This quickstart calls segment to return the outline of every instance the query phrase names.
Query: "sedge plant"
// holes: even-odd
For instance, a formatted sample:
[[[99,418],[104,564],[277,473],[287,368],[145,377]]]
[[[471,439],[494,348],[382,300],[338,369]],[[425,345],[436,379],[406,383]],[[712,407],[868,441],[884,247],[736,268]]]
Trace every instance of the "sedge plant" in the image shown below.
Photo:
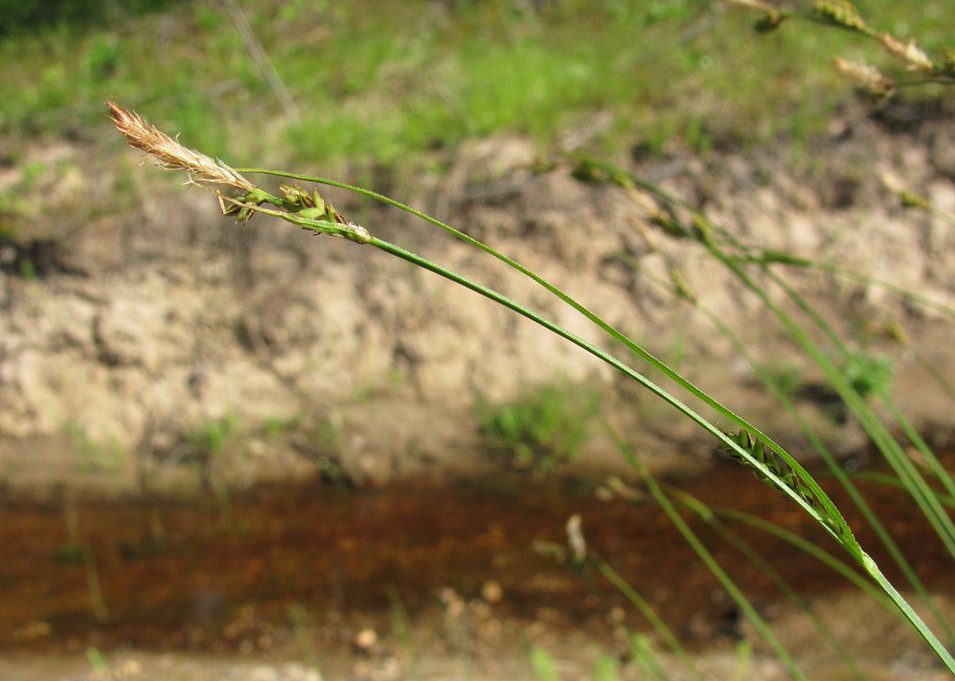
[[[933,308],[952,319],[952,310],[927,298],[864,275],[787,253],[756,249],[739,242],[727,228],[715,224],[690,205],[618,167],[592,159],[578,158],[577,176],[609,181],[629,190],[639,186],[670,209],[660,216],[672,233],[698,241],[713,259],[723,264],[761,303],[800,349],[820,369],[850,415],[857,421],[894,473],[886,479],[908,493],[950,556],[955,557],[955,526],[944,503],[955,495],[955,480],[893,400],[889,391],[890,368],[884,358],[870,357],[853,350],[814,307],[789,284],[779,271],[785,268],[816,269],[879,286],[914,303]],[[789,9],[758,0],[726,0],[730,4],[763,12],[763,17],[755,26],[761,32],[775,30],[788,20],[802,20],[846,31],[874,42],[904,67],[904,74],[889,78],[877,67],[836,57],[832,62],[837,70],[873,95],[886,100],[896,99],[901,88],[928,83],[955,84],[955,51],[949,49],[931,57],[911,38],[906,44],[886,32],[873,28],[850,0],[815,0],[809,11]],[[955,639],[955,633],[883,522],[877,516],[852,479],[800,415],[780,385],[754,362],[733,332],[714,311],[704,309],[676,271],[669,285],[677,297],[702,309],[719,331],[730,340],[740,357],[745,358],[795,422],[871,528],[898,569],[951,644]],[[892,177],[882,176],[882,184],[906,208],[929,212],[949,223],[952,218],[927,200],[904,188]],[[794,316],[768,296],[767,283],[782,292],[798,312]],[[750,441],[772,467],[785,476],[785,466],[757,440]],[[949,395],[954,394],[936,369],[926,371]],[[809,335],[813,329],[828,343],[827,351]],[[885,420],[876,414],[873,402],[878,404],[886,415]],[[687,218],[682,221],[674,216],[679,213]]]
[[[758,477],[774,487],[818,523],[887,596],[951,673],[955,675],[955,659],[858,542],[839,510],[814,479],[795,458],[761,430],[714,399],[586,307],[526,267],[433,217],[372,191],[333,180],[262,168],[236,169],[185,146],[112,101],[106,104],[114,123],[130,145],[143,151],[164,167],[188,171],[190,182],[210,189],[218,199],[223,213],[245,221],[257,213],[277,217],[308,231],[344,238],[360,246],[369,246],[437,274],[519,314],[598,358],[673,407],[711,436],[738,461],[755,472]],[[310,192],[298,186],[281,184],[279,196],[265,191],[246,178],[254,173],[345,189],[412,214],[508,265],[538,284],[586,318],[610,338],[724,420],[734,424],[735,432],[728,432],[642,372],[526,306],[411,251],[377,237],[365,227],[348,220],[315,190]],[[709,223],[698,219],[690,230],[704,246],[718,243]],[[863,411],[848,382],[843,377],[839,385],[859,412]],[[715,247],[713,252],[729,267],[735,263]],[[838,381],[837,370],[833,369],[833,378]],[[670,504],[660,495],[661,504]],[[933,503],[922,498],[929,508]]]
[[[698,242],[715,259],[723,264],[756,296],[791,338],[817,366],[894,471],[901,486],[909,493],[951,554],[955,539],[952,523],[932,485],[932,479],[948,491],[955,483],[934,454],[892,401],[883,381],[859,381],[852,367],[854,353],[810,304],[790,287],[775,269],[779,266],[805,266],[800,259],[780,253],[754,255],[754,249],[737,241],[724,226],[714,224],[703,214],[656,186],[613,166],[591,159],[579,159],[578,175],[593,178],[598,170],[604,179],[628,188],[639,185],[667,204],[686,211],[689,216],[686,224],[670,216],[672,230]],[[938,624],[948,641],[955,640],[951,625],[940,612],[911,564],[848,474],[822,440],[797,412],[790,397],[781,391],[767,372],[758,366],[736,335],[714,311],[706,309],[677,274],[671,273],[671,286],[676,296],[702,310],[722,335],[729,339],[739,356],[748,363],[798,425],[815,451],[864,517],[899,570]],[[878,398],[928,466],[930,480],[921,474],[904,447],[878,417],[864,394],[869,392]],[[757,282],[744,265],[755,266],[785,293],[805,315],[806,320],[799,321],[772,300],[767,289]],[[763,442],[741,429],[736,436],[747,438],[759,457],[785,476],[785,463],[777,459],[777,453],[766,449]],[[810,338],[806,328],[817,327],[841,357],[838,363]],[[734,452],[728,451],[731,457],[738,458]]]
[[[931,82],[949,85],[955,84],[955,48],[944,49],[940,55],[930,56],[912,39],[905,43],[888,32],[879,30],[868,23],[851,0],[814,0],[808,10],[782,6],[762,0],[724,0],[725,4],[759,12],[763,14],[754,27],[762,33],[779,29],[785,22],[803,21],[835,28],[853,33],[877,44],[890,56],[904,67],[904,75],[897,77],[886,75],[882,69],[872,64],[840,57],[833,58],[833,65],[838,72],[875,95],[884,96],[894,95],[901,87],[919,86]]]

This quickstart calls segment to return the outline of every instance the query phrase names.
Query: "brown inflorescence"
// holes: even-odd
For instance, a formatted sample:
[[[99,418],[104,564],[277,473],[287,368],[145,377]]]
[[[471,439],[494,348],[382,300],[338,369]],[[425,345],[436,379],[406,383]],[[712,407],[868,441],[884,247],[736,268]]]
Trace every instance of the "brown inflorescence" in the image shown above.
[[[193,182],[225,185],[249,192],[255,189],[254,185],[232,168],[206,155],[186,147],[173,138],[149,124],[138,115],[121,107],[113,101],[107,101],[106,105],[113,121],[119,131],[126,137],[128,144],[147,153],[152,159],[162,167],[187,170]]]

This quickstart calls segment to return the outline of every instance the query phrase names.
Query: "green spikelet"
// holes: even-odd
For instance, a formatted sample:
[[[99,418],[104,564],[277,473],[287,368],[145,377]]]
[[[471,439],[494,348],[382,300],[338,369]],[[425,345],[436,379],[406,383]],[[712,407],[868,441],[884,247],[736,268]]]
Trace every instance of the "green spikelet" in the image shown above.
[[[672,266],[668,271],[669,276],[674,289],[674,293],[680,298],[693,303],[697,302],[697,298],[678,269]]]
[[[955,77],[955,48],[948,48],[944,50],[942,60],[941,67],[942,71],[950,76]]]
[[[871,36],[876,34],[875,30],[868,26],[859,14],[856,8],[850,0],[816,0],[814,4],[814,12],[820,18],[847,29]]]
[[[811,506],[819,508],[814,494],[800,479],[794,470],[780,457],[774,452],[769,450],[748,431],[741,429],[737,434],[725,433],[732,439],[779,478],[783,481],[784,485],[796,493]],[[777,490],[784,491],[782,487],[774,480],[768,477],[762,470],[754,468],[754,475]],[[728,450],[728,455],[746,465],[751,465],[736,450]]]
[[[824,502],[816,494],[802,479],[793,467],[775,452],[770,450],[749,431],[742,429],[737,433],[725,432],[726,435],[761,463],[781,481],[782,485],[767,475],[763,470],[756,468],[736,450],[727,448],[726,452],[731,458],[753,469],[754,475],[760,480],[780,491],[790,490],[798,495],[807,504],[818,512],[820,519],[837,534],[846,537],[852,537],[851,531],[832,506]]]

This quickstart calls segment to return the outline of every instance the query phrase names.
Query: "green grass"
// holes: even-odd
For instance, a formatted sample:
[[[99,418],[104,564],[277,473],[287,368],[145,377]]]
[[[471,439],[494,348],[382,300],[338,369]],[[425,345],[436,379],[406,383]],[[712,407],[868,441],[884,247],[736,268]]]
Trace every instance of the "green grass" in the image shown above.
[[[854,389],[863,397],[868,397],[874,393],[889,392],[892,378],[892,365],[891,358],[882,354],[873,355],[862,352],[851,352],[843,360],[840,367],[846,378]]]
[[[128,455],[114,438],[107,438],[105,443],[94,440],[90,435],[79,423],[72,419],[67,419],[63,424],[63,429],[70,439],[75,452],[78,470],[85,473],[102,472],[119,473],[128,460]]]
[[[0,117],[0,136],[76,135],[104,122],[102,102],[107,96],[149,113],[153,124],[182,134],[182,141],[229,160],[256,158],[264,163],[373,165],[424,162],[437,150],[450,150],[466,138],[504,132],[530,135],[545,149],[555,149],[569,132],[578,134],[589,151],[622,152],[638,143],[653,152],[674,141],[704,153],[713,147],[749,145],[781,138],[797,142],[820,130],[851,87],[830,68],[831,56],[844,55],[887,63],[877,46],[844,31],[813,31],[795,22],[765,37],[752,32],[753,14],[722,10],[720,4],[699,0],[664,2],[587,2],[571,0],[544,4],[539,12],[514,9],[523,5],[503,1],[447,4],[414,0],[337,4],[266,1],[240,4],[267,56],[297,106],[298,117],[285,112],[264,74],[264,66],[251,57],[232,20],[205,3],[168,3],[163,13],[106,17],[95,25],[64,23],[10,32],[0,39],[0,95],[6,103]],[[917,12],[887,0],[869,0],[865,16],[903,38],[915,34],[928,52],[945,45],[952,31],[951,18],[934,2]]]
[[[236,432],[238,425],[238,420],[234,413],[230,412],[220,418],[203,418],[196,424],[188,428],[183,436],[184,440],[193,451],[195,455],[206,457],[215,457],[222,452],[229,437]]]
[[[493,405],[479,402],[477,406],[481,430],[490,448],[505,452],[516,467],[533,469],[536,473],[543,474],[551,472],[560,465],[576,458],[592,433],[595,418],[599,410],[599,398],[596,391],[569,385],[565,382],[555,382],[539,386],[518,399],[504,404]]]

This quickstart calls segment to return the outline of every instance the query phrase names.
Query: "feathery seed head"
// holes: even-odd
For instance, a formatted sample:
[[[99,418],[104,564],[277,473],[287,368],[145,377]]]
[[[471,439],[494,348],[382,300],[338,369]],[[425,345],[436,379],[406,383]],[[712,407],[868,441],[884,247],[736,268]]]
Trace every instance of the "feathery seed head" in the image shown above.
[[[874,66],[841,58],[836,58],[832,61],[836,69],[844,76],[857,82],[872,93],[882,95],[890,93],[896,89],[893,81],[884,75]]]
[[[935,70],[935,66],[931,59],[916,45],[914,39],[905,44],[887,33],[883,33],[876,38],[889,53],[907,63],[910,70],[914,70],[919,69],[927,71]]]
[[[226,185],[248,192],[255,190],[254,185],[229,166],[206,155],[186,147],[176,140],[145,121],[137,114],[127,110],[110,100],[105,103],[116,127],[126,138],[128,144],[145,152],[161,167],[186,170],[189,174],[192,182]]]

